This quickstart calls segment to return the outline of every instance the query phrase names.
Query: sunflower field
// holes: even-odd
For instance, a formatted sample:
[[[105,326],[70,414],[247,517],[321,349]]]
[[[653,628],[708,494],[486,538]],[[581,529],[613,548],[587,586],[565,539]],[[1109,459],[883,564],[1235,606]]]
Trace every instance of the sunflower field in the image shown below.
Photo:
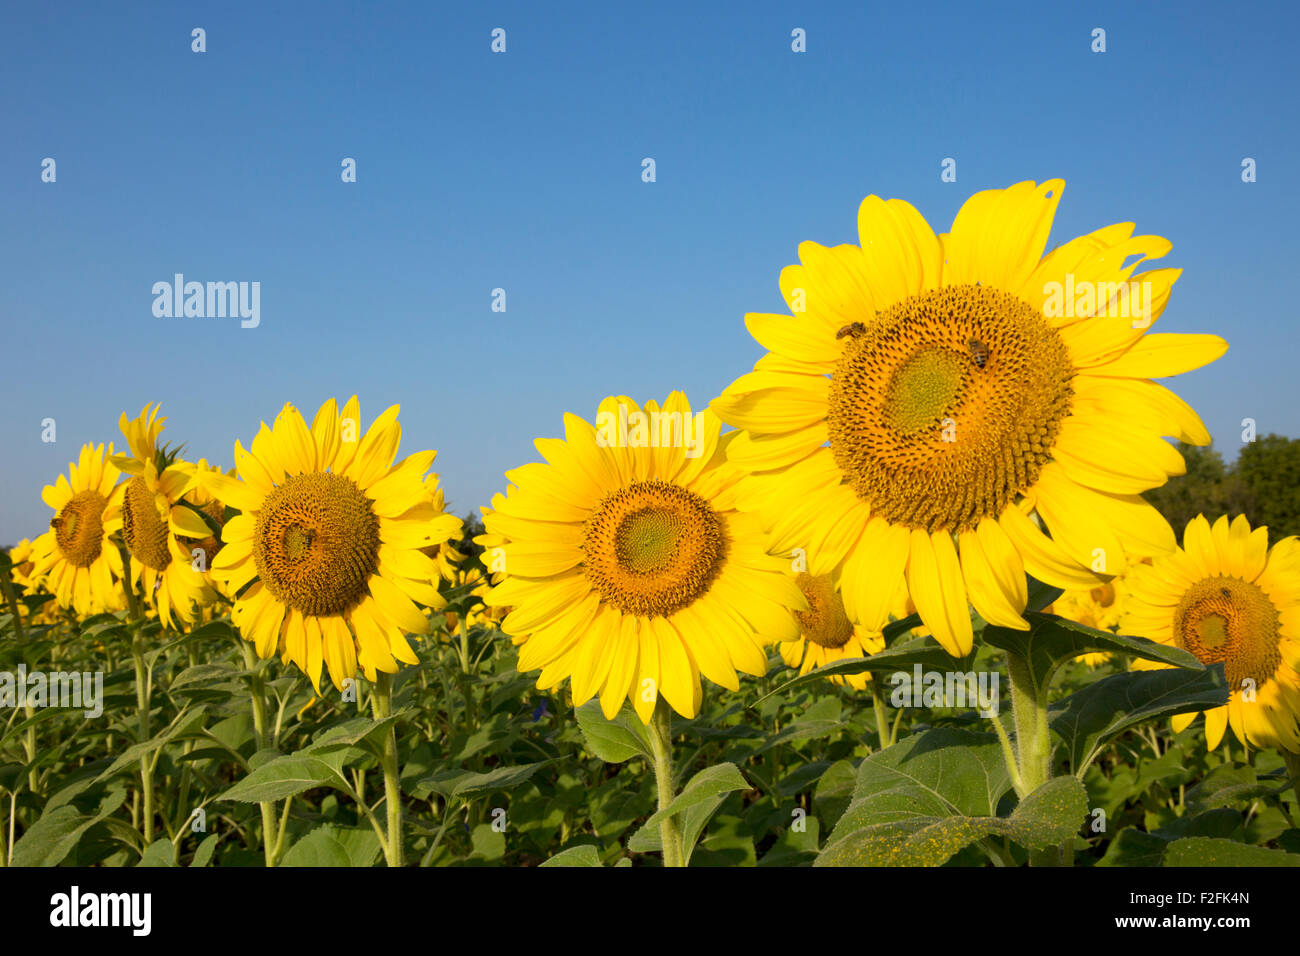
[[[404,447],[398,405],[363,415],[361,396],[268,409],[264,421],[230,421],[231,447],[197,459],[159,402],[126,411],[42,490],[49,530],[0,556],[0,864],[10,867],[877,866],[1017,867],[1300,866],[1300,541],[1235,513],[1199,513],[1176,528],[1143,496],[1185,473],[1183,450],[1211,443],[1203,420],[1177,393],[1177,376],[1219,360],[1229,345],[1219,334],[1156,331],[1181,271],[1158,265],[1172,244],[1119,223],[1047,248],[1063,180],[975,192],[940,234],[907,201],[868,196],[857,211],[857,245],[805,244],[778,280],[789,311],[744,318],[764,357],[709,402],[611,395],[594,408],[555,411],[555,427],[475,515],[449,513],[431,450]]]

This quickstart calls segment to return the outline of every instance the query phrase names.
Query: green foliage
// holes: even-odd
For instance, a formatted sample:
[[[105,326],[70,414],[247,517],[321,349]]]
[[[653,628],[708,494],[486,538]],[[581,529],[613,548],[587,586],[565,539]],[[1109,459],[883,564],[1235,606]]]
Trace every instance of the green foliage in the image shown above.
[[[1271,540],[1300,533],[1300,440],[1269,434],[1243,444],[1236,460],[1226,465],[1221,454],[1212,447],[1200,447],[1179,443],[1178,448],[1186,463],[1186,474],[1171,478],[1164,486],[1145,492],[1144,497],[1164,515],[1180,538],[1188,521],[1202,514],[1212,521],[1218,516],[1244,514],[1253,526],[1268,525]]]
[[[1300,534],[1300,440],[1269,434],[1243,446],[1234,470],[1250,496],[1249,516],[1253,525],[1268,525],[1273,540],[1283,536]]]
[[[382,866],[386,794],[381,766],[390,730],[395,733],[404,858],[412,866],[659,866],[662,820],[677,820],[687,863],[694,866],[1020,865],[1046,851],[1085,865],[1291,865],[1300,858],[1295,797],[1280,756],[1205,748],[1198,724],[1174,736],[1168,717],[1220,705],[1226,693],[1220,668],[1204,669],[1176,649],[1082,627],[1030,610],[1030,631],[1011,631],[978,623],[976,652],[954,662],[930,638],[912,638],[907,620],[890,626],[888,650],[874,658],[797,678],[773,656],[769,676],[746,682],[738,695],[706,684],[705,703],[694,720],[673,719],[674,795],[666,809],[657,805],[651,736],[629,705],[608,721],[595,700],[574,709],[565,689],[545,693],[515,668],[516,650],[500,632],[475,626],[464,650],[434,614],[430,635],[415,642],[421,663],[394,676],[391,714],[372,717],[373,687],[361,680],[346,697],[327,684],[319,698],[304,677],[272,660],[246,665],[241,640],[222,617],[180,637],[147,623],[139,633],[152,684],[144,735],[132,664],[133,626],[117,613],[29,626],[21,643],[14,639],[12,618],[0,618],[0,672],[24,666],[104,673],[103,715],[95,720],[70,707],[0,713],[0,857],[18,866]],[[1008,653],[1018,655],[1044,693],[1049,693],[1053,776],[1018,799],[993,722],[965,706],[892,708],[887,687],[893,672],[989,671],[1001,677],[1003,721],[1009,723]],[[886,690],[878,712],[871,694],[828,682],[830,673],[872,673]],[[156,795],[152,838],[143,836],[141,766],[150,768]],[[1075,663],[1076,655],[1096,649],[1117,657],[1096,672]],[[266,703],[266,727],[255,727],[249,697],[260,686]],[[1123,662],[1137,657],[1172,667],[1129,672]],[[1031,608],[1051,602],[1053,592],[1033,583]]]

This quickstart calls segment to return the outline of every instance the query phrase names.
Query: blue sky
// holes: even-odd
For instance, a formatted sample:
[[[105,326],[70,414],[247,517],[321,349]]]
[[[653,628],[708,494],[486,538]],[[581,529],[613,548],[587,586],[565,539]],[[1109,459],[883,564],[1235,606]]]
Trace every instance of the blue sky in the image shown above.
[[[288,400],[310,414],[326,397],[360,394],[364,420],[400,401],[406,451],[432,446],[454,510],[474,510],[503,485],[502,471],[536,458],[532,438],[560,434],[563,411],[591,417],[605,394],[659,397],[680,387],[701,407],[762,354],[743,328],[743,313],[785,311],[776,280],[801,241],[856,242],[856,206],[869,193],[908,199],[942,232],[969,193],[1026,179],[1066,179],[1051,245],[1119,220],[1174,242],[1164,264],[1184,267],[1161,329],[1221,333],[1233,346],[1221,362],[1175,381],[1230,458],[1239,447],[1241,418],[1256,418],[1260,431],[1300,435],[1293,298],[1300,191],[1287,164],[1300,155],[1293,46],[1300,25],[1294,4],[1128,3],[1118,4],[599,4],[259,4],[8,5],[0,18],[0,272],[4,413],[0,415],[0,543],[42,532],[50,515],[38,496],[87,440],[119,442],[118,412],[162,401],[170,439],[222,463]],[[261,282],[261,326],[242,330],[237,319],[155,318],[151,286],[179,272],[194,280]],[[957,158],[957,183],[940,182],[942,158]],[[1258,182],[1241,182],[1241,158],[1257,159]],[[342,158],[357,159],[357,183],[340,182]],[[1106,29],[1107,53],[1090,52],[1092,28]],[[191,52],[191,28],[206,29],[207,53]],[[807,30],[807,53],[790,51],[792,28]],[[40,442],[42,419],[57,420],[57,443]],[[43,158],[57,160],[57,183],[40,182]],[[641,182],[642,158],[656,159],[657,183]],[[506,29],[507,53],[490,52],[494,27]],[[506,289],[507,312],[491,312],[491,289]]]

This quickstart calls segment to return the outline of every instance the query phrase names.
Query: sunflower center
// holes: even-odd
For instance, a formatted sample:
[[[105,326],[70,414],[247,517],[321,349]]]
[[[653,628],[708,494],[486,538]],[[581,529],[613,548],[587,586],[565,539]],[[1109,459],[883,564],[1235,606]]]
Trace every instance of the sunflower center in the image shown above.
[[[151,569],[157,571],[165,570],[172,558],[168,546],[169,525],[160,513],[154,494],[143,477],[137,476],[129,481],[126,487],[122,511],[123,523],[123,537],[132,557]]]
[[[707,590],[725,557],[725,540],[720,519],[703,498],[667,481],[637,481],[605,496],[583,525],[584,571],[604,601],[631,615],[667,617],[690,604]]]
[[[798,575],[796,582],[809,603],[810,610],[794,612],[801,634],[805,639],[828,649],[837,649],[847,645],[853,634],[853,626],[848,618],[841,598],[834,590],[829,576],[814,577],[806,572]]]
[[[1113,582],[1106,582],[1106,583],[1091,589],[1090,594],[1091,598],[1100,606],[1104,608],[1108,608],[1113,605],[1116,596]]]
[[[366,595],[368,578],[378,569],[379,523],[369,500],[349,478],[328,473],[311,473],[290,476],[267,496],[257,514],[253,539],[253,556],[261,580],[277,599],[309,616],[331,616],[351,609]]]
[[[942,419],[960,396],[970,357],[949,349],[926,347],[916,352],[898,368],[884,406],[884,417],[891,428],[902,434],[922,432]]]
[[[1200,580],[1188,589],[1175,610],[1173,631],[1177,644],[1207,664],[1223,662],[1229,686],[1234,692],[1240,689],[1245,679],[1253,679],[1257,688],[1274,675],[1281,660],[1279,644],[1280,617],[1277,608],[1258,586],[1236,577],[1220,575]]]
[[[67,562],[78,567],[88,567],[100,556],[102,543],[102,513],[107,503],[105,498],[93,490],[85,490],[73,496],[50,522],[60,553]]]
[[[850,337],[830,383],[828,423],[831,450],[846,482],[886,521],[931,532],[971,530],[984,516],[995,516],[1035,483],[1069,408],[1073,370],[1065,344],[1039,311],[1009,293],[977,285],[949,286],[905,299],[884,311],[860,334]]]

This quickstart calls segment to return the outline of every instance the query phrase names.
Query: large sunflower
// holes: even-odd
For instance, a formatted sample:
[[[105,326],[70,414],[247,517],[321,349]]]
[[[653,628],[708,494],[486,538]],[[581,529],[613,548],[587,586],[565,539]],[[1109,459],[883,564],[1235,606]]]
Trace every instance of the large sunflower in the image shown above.
[[[1274,746],[1300,754],[1300,591],[1300,544],[1295,537],[1284,538],[1269,549],[1267,528],[1251,529],[1246,517],[1219,517],[1213,524],[1200,515],[1186,527],[1182,548],[1130,573],[1122,630],[1185,649],[1207,664],[1223,662],[1230,691],[1229,704],[1205,712],[1207,744],[1216,748],[1230,723],[1238,739],[1257,747]],[[1174,717],[1175,730],[1180,731],[1193,721],[1195,713]],[[1133,666],[1148,670],[1162,666],[1141,660]]]
[[[798,638],[778,643],[778,650],[787,665],[799,669],[800,676],[818,667],[846,659],[860,659],[879,652],[885,647],[882,632],[872,632],[848,619],[840,593],[834,588],[830,576],[815,577],[803,571],[795,579],[807,602],[810,610],[793,612],[798,628]],[[864,690],[871,679],[871,673],[831,677],[832,684],[846,684],[855,690]]]
[[[923,621],[951,654],[966,654],[973,644],[968,602],[990,623],[1025,629],[1026,573],[1061,587],[1090,587],[1125,568],[1131,556],[1164,553],[1175,546],[1171,528],[1138,494],[1185,470],[1181,457],[1161,436],[1206,445],[1210,436],[1193,410],[1151,379],[1199,368],[1224,353],[1227,343],[1213,335],[1146,334],[1164,308],[1179,270],[1159,269],[1132,275],[1140,260],[1164,256],[1171,244],[1156,236],[1132,236],[1132,223],[1105,227],[1042,255],[1064,183],[1056,180],[976,193],[963,205],[949,233],[938,236],[907,202],[868,197],[858,212],[860,246],[800,245],[801,264],[783,269],[779,284],[795,316],[749,314],[745,324],[769,353],[712,403],[723,420],[747,431],[729,445],[729,459],[759,476],[744,506],[761,508],[777,549],[805,549],[814,576],[837,571],[849,616],[873,630],[883,626],[897,583],[904,580]],[[1151,309],[1108,284],[1149,283]],[[1092,301],[1078,295],[1062,305],[1060,290],[1093,289]]]
[[[241,512],[222,527],[222,547],[212,564],[212,574],[237,595],[231,618],[264,659],[278,651],[305,672],[318,691],[322,662],[336,688],[360,670],[370,680],[418,661],[403,633],[426,633],[428,624],[417,603],[440,609],[446,603],[430,583],[436,568],[422,550],[460,535],[461,521],[433,506],[423,480],[437,452],[419,451],[394,464],[400,439],[399,406],[391,406],[358,438],[359,404],[354,395],[341,412],[332,398],[321,407],[310,428],[295,407],[287,403],[271,428],[263,423],[248,452],[236,441],[234,456],[239,481],[212,471],[201,477],[210,494]]]
[[[570,677],[576,706],[599,694],[602,711],[611,718],[629,698],[641,718],[649,722],[659,695],[678,713],[693,718],[702,700],[700,676],[737,691],[737,671],[762,676],[768,667],[763,635],[786,641],[798,636],[791,609],[808,610],[796,584],[783,573],[786,562],[767,554],[762,530],[754,516],[737,511],[734,493],[743,473],[726,461],[725,450],[735,434],[720,435],[721,422],[708,410],[693,416],[685,396],[673,391],[662,406],[650,401],[642,409],[630,397],[607,397],[599,407],[600,433],[578,416],[565,415],[565,439],[541,439],[535,444],[548,463],[527,464],[505,475],[512,485],[484,511],[484,565],[505,577],[485,598],[489,606],[514,606],[501,628],[521,646],[517,667],[522,671],[541,669],[537,686],[551,689]],[[651,433],[644,421],[696,425],[699,444],[689,448],[682,431]],[[607,422],[633,422],[626,441]]]
[[[121,511],[123,540],[131,556],[131,585],[142,582],[145,599],[156,607],[161,620],[169,629],[198,620],[201,608],[212,601],[214,593],[207,580],[206,563],[197,564],[186,542],[212,536],[204,520],[183,502],[194,484],[195,467],[157,444],[167,417],[159,415],[160,406],[151,403],[133,420],[122,414],[118,423],[132,454],[114,456],[113,463],[130,477],[125,481]]]
[[[42,500],[56,512],[48,531],[33,542],[30,579],[41,584],[51,592],[61,607],[71,607],[83,615],[121,609],[125,597],[116,581],[123,573],[121,556],[109,536],[121,526],[120,506],[122,486],[117,484],[120,473],[110,460],[114,447],[109,443],[106,456],[104,445],[83,445],[78,463],[70,463],[68,476],[59,475],[56,484],[43,488]]]

